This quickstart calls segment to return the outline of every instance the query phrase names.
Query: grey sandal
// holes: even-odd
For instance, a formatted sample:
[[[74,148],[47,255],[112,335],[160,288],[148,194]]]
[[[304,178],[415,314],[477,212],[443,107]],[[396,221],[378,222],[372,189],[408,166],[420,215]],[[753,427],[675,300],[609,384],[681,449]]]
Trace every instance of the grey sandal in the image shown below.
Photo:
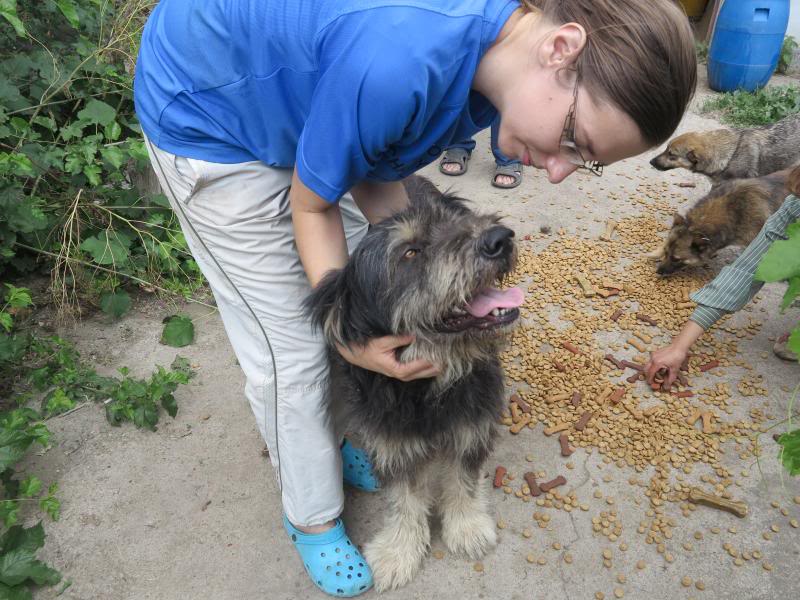
[[[444,174],[450,176],[459,176],[465,174],[468,169],[468,163],[471,156],[471,152],[463,148],[451,148],[446,150],[439,163],[439,170]],[[460,170],[456,171],[449,171],[443,168],[445,164],[456,164],[460,165]]]
[[[497,188],[510,189],[519,186],[522,180],[522,164],[519,162],[514,162],[507,165],[497,165],[491,184]],[[511,177],[515,180],[510,184],[500,183],[496,180],[498,176],[507,176]]]

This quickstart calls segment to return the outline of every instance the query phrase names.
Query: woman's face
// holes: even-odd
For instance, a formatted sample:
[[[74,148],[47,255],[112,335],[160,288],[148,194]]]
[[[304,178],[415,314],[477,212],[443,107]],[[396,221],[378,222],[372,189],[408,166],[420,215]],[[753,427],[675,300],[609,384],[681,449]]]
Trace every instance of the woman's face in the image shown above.
[[[547,170],[549,182],[559,183],[579,167],[570,162],[560,145],[568,112],[575,99],[574,84],[565,84],[552,72],[530,73],[516,84],[514,93],[510,94],[501,118],[498,142],[500,149],[506,156],[518,159],[524,164]],[[575,107],[574,140],[583,158],[588,161],[597,161],[605,165],[648,151],[649,145],[643,140],[637,125],[627,114],[607,103],[595,103],[586,88],[579,87]]]
[[[533,13],[517,12],[511,16],[492,47],[480,63],[474,86],[494,102],[501,114],[498,144],[503,154],[547,171],[550,182],[557,183],[579,168],[568,159],[560,144],[570,108],[575,104],[574,125],[574,141],[584,160],[609,164],[645,151],[650,147],[643,139],[637,125],[626,113],[606,102],[595,102],[589,89],[579,85],[576,95],[574,66],[586,43],[586,33],[582,26],[572,23],[556,26],[548,23]]]

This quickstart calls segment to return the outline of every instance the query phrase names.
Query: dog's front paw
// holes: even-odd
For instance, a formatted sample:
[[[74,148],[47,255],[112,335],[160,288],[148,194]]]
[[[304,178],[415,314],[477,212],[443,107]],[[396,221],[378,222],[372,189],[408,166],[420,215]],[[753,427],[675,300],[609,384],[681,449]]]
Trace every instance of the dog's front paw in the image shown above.
[[[413,541],[409,540],[406,544],[398,543],[394,537],[383,532],[364,546],[364,555],[372,570],[375,590],[381,592],[401,587],[409,583],[417,572],[428,549],[427,543],[422,540]]]
[[[443,515],[442,526],[442,538],[449,550],[455,554],[466,555],[472,559],[480,559],[497,544],[497,537],[494,522],[486,512],[479,511],[465,513],[461,512]]]

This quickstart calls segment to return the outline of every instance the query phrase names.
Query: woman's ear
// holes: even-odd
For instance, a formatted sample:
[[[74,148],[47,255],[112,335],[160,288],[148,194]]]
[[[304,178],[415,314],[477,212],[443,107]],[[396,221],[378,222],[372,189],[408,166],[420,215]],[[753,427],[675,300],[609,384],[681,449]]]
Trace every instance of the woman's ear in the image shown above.
[[[571,67],[575,62],[585,46],[587,37],[584,27],[577,23],[567,23],[560,26],[550,33],[541,48],[543,53],[541,57],[545,65],[561,69]]]

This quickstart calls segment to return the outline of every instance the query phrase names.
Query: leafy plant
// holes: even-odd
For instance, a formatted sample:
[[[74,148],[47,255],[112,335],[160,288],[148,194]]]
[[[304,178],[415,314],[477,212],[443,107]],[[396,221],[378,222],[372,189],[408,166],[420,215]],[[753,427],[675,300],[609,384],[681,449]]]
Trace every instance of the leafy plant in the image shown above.
[[[56,496],[59,487],[53,482],[46,489],[39,477],[17,470],[19,465],[36,443],[47,448],[52,435],[43,422],[45,418],[74,408],[78,400],[104,402],[107,420],[116,427],[129,420],[138,427],[155,430],[162,409],[175,418],[177,405],[174,393],[180,384],[185,384],[193,374],[186,359],[177,357],[169,370],[159,366],[148,379],[131,378],[126,368],[119,369],[121,377],[102,377],[81,361],[78,352],[67,342],[57,337],[43,338],[27,335],[19,346],[20,357],[5,365],[8,381],[21,383],[27,380],[36,389],[44,391],[40,412],[24,405],[29,396],[20,393],[10,405],[20,405],[0,412],[0,558],[0,598],[31,598],[31,585],[53,585],[61,579],[61,574],[35,558],[37,550],[44,544],[44,531],[40,523],[28,529],[18,525],[25,508],[37,503],[40,511],[54,520],[59,519],[60,503]],[[7,309],[14,306],[24,307],[31,304],[30,295],[26,289],[7,286],[6,302],[0,314],[8,314]],[[0,336],[16,340],[15,324],[11,316],[8,331],[0,332]],[[8,386],[0,392],[0,399],[14,391]]]
[[[798,44],[793,36],[786,36],[783,41],[776,70],[777,73],[784,74],[788,71],[794,57],[794,51],[798,48]]]
[[[781,304],[781,311],[784,311],[800,297],[800,220],[787,228],[786,234],[788,239],[774,242],[762,259],[755,274],[757,280],[766,282],[785,281],[789,284]],[[777,440],[781,447],[780,458],[787,470],[793,475],[800,474],[800,427],[783,435]],[[791,332],[788,342],[788,348],[800,357],[800,321]]]
[[[190,318],[185,316],[175,315],[164,318],[163,323],[165,324],[160,341],[163,344],[175,347],[182,347],[191,344],[194,339],[194,327]]]
[[[720,119],[725,123],[738,127],[746,127],[771,124],[792,114],[800,112],[800,87],[793,85],[762,88],[752,93],[740,90],[733,92],[721,94],[705,103],[702,108],[703,112],[721,111]]]
[[[38,258],[51,272],[56,301],[63,307],[77,308],[82,301],[90,301],[115,318],[122,315],[131,305],[124,285],[131,280],[144,288],[188,295],[201,285],[202,277],[188,250],[176,219],[163,195],[144,196],[135,189],[136,172],[148,162],[132,100],[132,71],[142,24],[153,3],[149,0],[0,0],[0,77],[0,274],[24,272],[36,268]]]
[[[708,53],[709,47],[707,43],[696,41],[695,44],[695,49],[697,61],[701,63],[706,63],[708,58]]]

